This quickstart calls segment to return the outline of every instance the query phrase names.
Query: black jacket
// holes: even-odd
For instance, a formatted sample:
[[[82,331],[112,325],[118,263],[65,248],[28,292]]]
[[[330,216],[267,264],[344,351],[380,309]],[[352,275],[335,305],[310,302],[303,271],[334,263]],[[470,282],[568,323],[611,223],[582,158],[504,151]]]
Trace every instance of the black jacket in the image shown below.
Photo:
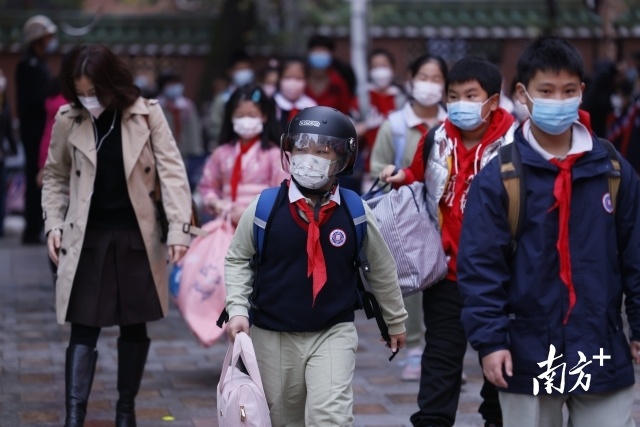
[[[44,61],[40,58],[30,49],[20,61],[17,66],[16,71],[17,110],[20,123],[20,136],[26,151],[34,150],[37,154],[44,129],[46,118],[45,102],[50,85],[51,77],[50,73]]]

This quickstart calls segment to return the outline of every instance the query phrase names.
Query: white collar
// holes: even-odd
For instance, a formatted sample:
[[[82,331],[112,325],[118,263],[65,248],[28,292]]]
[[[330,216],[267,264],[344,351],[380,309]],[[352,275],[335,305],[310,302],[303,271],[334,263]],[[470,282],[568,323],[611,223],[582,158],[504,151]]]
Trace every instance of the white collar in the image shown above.
[[[411,102],[406,102],[402,109],[403,116],[408,127],[411,128],[421,124],[427,124],[424,120],[416,115],[411,105]],[[438,104],[438,112],[436,117],[439,122],[443,122],[447,118],[447,114],[442,105]]]
[[[317,103],[313,99],[308,96],[304,94],[299,98],[293,102],[287,99],[278,91],[274,96],[274,100],[278,107],[284,111],[290,111],[294,109],[301,110],[311,107],[317,106]]]
[[[299,200],[304,198],[307,203],[309,203],[310,199],[303,195],[297,186],[294,181],[290,181],[288,195],[290,203],[294,203]],[[326,204],[329,201],[334,201],[338,205],[340,205],[340,200],[339,185],[336,185],[335,191],[330,195],[329,200],[322,204]]]
[[[580,122],[577,121],[572,124],[572,134],[571,147],[567,155],[576,154],[591,151],[593,147],[593,143],[591,134],[587,128]],[[558,156],[553,155],[542,148],[531,132],[531,124],[529,119],[523,123],[523,134],[533,149],[541,155],[546,160],[550,160]]]

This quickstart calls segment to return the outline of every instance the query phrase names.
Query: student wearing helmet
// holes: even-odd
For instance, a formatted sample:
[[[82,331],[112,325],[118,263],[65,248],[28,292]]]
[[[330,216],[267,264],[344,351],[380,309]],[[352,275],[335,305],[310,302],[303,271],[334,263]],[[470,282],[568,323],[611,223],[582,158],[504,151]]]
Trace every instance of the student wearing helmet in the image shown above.
[[[26,50],[24,55],[17,65],[16,72],[17,111],[20,124],[20,136],[25,152],[25,173],[26,183],[25,206],[25,215],[26,226],[22,236],[22,244],[44,243],[41,236],[43,226],[41,203],[41,192],[36,178],[39,172],[38,163],[40,142],[45,128],[46,116],[45,102],[52,79],[45,61],[47,55],[57,49],[57,40],[55,36],[57,29],[56,25],[47,17],[43,15],[36,15],[27,20],[23,28],[23,33]]]
[[[351,385],[354,371],[358,339],[353,321],[357,295],[357,271],[353,258],[357,251],[356,231],[344,200],[345,189],[339,189],[337,175],[351,173],[357,150],[356,129],[346,116],[335,109],[317,106],[300,111],[290,122],[281,140],[281,156],[284,169],[291,173],[291,179],[282,183],[266,225],[258,269],[250,268],[255,254],[253,226],[258,198],[249,205],[240,220],[226,257],[225,274],[227,291],[226,308],[229,315],[228,334],[233,341],[237,332],[251,333],[273,426],[306,425],[353,425],[353,393]],[[362,248],[372,267],[366,278],[379,302],[391,338],[390,346],[393,351],[404,346],[406,313],[398,286],[395,265],[370,209],[364,204],[368,229]]]

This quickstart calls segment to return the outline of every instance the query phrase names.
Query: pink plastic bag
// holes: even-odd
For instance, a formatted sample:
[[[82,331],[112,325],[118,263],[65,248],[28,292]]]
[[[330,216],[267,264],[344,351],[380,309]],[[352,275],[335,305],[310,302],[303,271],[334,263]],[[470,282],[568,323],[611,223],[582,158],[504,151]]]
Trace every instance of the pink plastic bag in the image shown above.
[[[205,347],[210,346],[225,333],[225,328],[217,327],[216,322],[225,307],[225,301],[224,260],[234,233],[234,228],[228,219],[220,217],[205,224],[202,228],[209,233],[208,236],[195,238],[180,264],[182,268],[177,299],[177,304],[186,322],[193,333]]]

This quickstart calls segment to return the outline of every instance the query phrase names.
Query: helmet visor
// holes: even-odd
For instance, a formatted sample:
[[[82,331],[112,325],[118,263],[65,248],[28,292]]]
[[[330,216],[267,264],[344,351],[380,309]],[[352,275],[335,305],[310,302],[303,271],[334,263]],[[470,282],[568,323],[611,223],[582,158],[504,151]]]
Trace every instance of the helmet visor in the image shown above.
[[[350,157],[355,149],[356,141],[352,138],[340,138],[324,135],[305,133],[299,133],[297,134],[286,134],[282,136],[281,147],[283,166],[287,172],[289,169],[288,165],[291,155],[302,154],[308,154],[326,158],[336,163],[335,173],[341,172],[346,166]],[[285,156],[287,160],[285,163]]]
[[[307,154],[318,154],[327,153],[332,151],[338,155],[349,154],[353,151],[355,142],[352,138],[345,139],[331,136],[306,133],[301,133],[297,134],[290,134],[284,135],[283,146],[284,151],[294,152],[294,150],[303,151]]]

